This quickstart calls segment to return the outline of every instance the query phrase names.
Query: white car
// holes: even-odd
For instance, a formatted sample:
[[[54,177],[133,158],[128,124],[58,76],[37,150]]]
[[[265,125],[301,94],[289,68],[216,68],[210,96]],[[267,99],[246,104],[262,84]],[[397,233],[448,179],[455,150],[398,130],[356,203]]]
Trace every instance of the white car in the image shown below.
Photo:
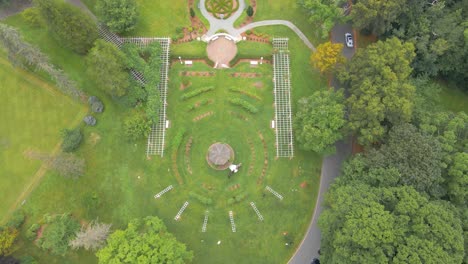
[[[346,46],[352,48],[353,46],[353,39],[351,33],[346,33],[345,36],[345,40]]]

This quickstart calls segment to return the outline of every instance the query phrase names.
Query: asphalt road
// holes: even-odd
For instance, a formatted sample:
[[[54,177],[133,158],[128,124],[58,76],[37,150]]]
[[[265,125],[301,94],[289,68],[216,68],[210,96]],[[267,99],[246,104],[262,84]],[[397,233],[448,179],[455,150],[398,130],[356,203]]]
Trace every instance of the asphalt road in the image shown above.
[[[318,258],[319,256],[318,252],[320,248],[320,231],[317,224],[319,216],[323,209],[324,195],[333,181],[340,173],[342,164],[351,153],[351,140],[350,138],[337,142],[336,145],[337,150],[335,155],[324,158],[322,165],[320,185],[319,192],[313,217],[308,230],[298,249],[288,263],[291,264],[309,264],[314,258]],[[351,25],[347,24],[343,25],[338,25],[333,28],[331,34],[331,41],[334,43],[344,43],[343,54],[344,56],[349,59],[354,55],[356,49],[346,47],[344,34],[348,32],[354,34]],[[340,88],[339,81],[335,78],[333,78],[331,84],[336,89]]]

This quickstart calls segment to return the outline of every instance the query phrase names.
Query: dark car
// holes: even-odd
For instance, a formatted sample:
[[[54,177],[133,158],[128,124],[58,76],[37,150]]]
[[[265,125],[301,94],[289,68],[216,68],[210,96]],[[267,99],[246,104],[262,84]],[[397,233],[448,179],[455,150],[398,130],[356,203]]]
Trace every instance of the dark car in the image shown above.
[[[320,262],[318,258],[314,258],[311,263],[312,264],[320,264]]]

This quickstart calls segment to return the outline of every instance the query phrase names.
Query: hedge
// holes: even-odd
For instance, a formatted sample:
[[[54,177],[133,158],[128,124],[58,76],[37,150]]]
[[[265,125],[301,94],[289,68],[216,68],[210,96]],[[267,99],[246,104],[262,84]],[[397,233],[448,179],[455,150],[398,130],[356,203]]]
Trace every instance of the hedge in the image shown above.
[[[212,86],[208,86],[210,87],[206,87],[191,91],[192,92],[188,92],[182,95],[181,98],[182,100],[186,100],[209,91],[214,90],[214,87]]]
[[[253,105],[244,100],[237,98],[231,98],[233,99],[229,99],[229,102],[234,105],[240,106],[246,110],[247,111],[254,114],[258,112],[258,109]]]

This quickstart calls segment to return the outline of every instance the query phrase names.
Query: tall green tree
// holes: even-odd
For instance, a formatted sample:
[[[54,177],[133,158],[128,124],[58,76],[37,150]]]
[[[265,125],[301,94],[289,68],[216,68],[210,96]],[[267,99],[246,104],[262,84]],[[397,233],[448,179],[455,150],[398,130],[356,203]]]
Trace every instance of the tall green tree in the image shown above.
[[[352,7],[351,14],[351,18],[355,27],[359,29],[365,29],[374,34],[380,35],[385,32],[398,17],[401,13],[405,12],[406,8],[406,4],[408,0],[396,0],[392,1],[382,0],[360,0]]]
[[[410,64],[414,56],[414,46],[410,43],[403,43],[394,37],[385,41],[379,41],[369,46],[365,49],[359,50],[347,66],[347,68],[341,75],[342,80],[348,83],[350,87],[350,95],[347,101],[349,112],[349,124],[351,129],[357,132],[359,143],[366,145],[375,142],[381,139],[392,126],[403,122],[407,122],[411,119],[413,104],[413,98],[415,90],[414,86],[409,83],[408,78],[412,70]]]
[[[133,219],[124,230],[117,230],[108,237],[106,246],[96,253],[100,263],[130,263],[134,262],[141,263],[151,263],[156,264],[161,263],[184,263],[190,261],[193,257],[193,253],[187,250],[185,245],[177,241],[175,237],[168,231],[162,220],[156,217],[147,217],[143,219]]]
[[[296,138],[301,148],[323,154],[331,154],[335,152],[335,148],[334,143],[343,138],[343,128],[345,124],[344,107],[343,101],[344,101],[342,92],[336,92],[328,90],[325,91],[315,92],[312,96],[300,99],[297,106],[298,110],[294,118],[294,129],[296,133]]]
[[[448,171],[447,187],[449,196],[451,201],[455,204],[466,208],[467,204],[468,194],[468,152],[460,152],[453,155],[453,162]]]
[[[130,84],[129,77],[125,64],[126,62],[124,54],[116,47],[114,45],[103,40],[97,40],[94,46],[86,57],[87,73],[96,83],[99,88],[112,96],[119,97],[125,95],[126,91]]]
[[[92,47],[93,43],[98,37],[97,26],[95,21],[85,12],[63,0],[34,0],[35,4],[38,8],[47,25],[49,30],[61,44],[71,49],[80,54],[85,54]]]
[[[137,22],[138,16],[137,4],[135,0],[98,0],[96,4],[96,10],[100,19],[103,23],[113,31],[119,33],[127,32],[133,30]]]
[[[75,237],[75,233],[79,230],[80,226],[78,222],[72,218],[69,214],[64,214],[53,217],[48,224],[43,230],[42,237],[37,240],[37,245],[44,250],[49,251],[53,254],[58,255],[65,255],[68,250],[69,246],[69,241]]]
[[[360,183],[341,186],[337,185],[333,186],[326,198],[327,209],[320,215],[319,224],[322,234],[321,261],[328,263],[461,263],[464,255],[463,240],[461,222],[454,210],[448,203],[439,201],[430,201],[412,188],[407,186],[384,188],[376,188]]]
[[[333,27],[336,23],[340,22],[344,22],[349,18],[344,15],[344,11],[341,6],[347,1],[341,0],[300,0],[298,5],[302,6],[306,13],[307,13],[309,22],[315,26],[320,29],[321,34],[322,38],[326,38]]]

